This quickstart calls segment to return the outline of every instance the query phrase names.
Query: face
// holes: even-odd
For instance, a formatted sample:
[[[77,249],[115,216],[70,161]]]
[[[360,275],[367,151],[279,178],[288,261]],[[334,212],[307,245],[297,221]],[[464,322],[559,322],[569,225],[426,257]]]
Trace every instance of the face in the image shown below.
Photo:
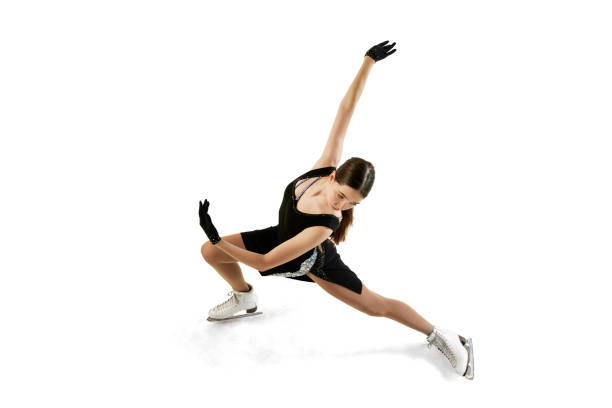
[[[363,199],[359,191],[346,185],[341,185],[335,181],[335,170],[329,177],[325,195],[329,206],[337,210],[345,210],[353,208],[358,205]]]

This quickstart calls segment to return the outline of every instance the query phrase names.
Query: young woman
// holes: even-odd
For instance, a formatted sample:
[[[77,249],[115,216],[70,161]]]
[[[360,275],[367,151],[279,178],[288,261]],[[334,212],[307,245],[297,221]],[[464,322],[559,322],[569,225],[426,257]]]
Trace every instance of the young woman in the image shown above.
[[[375,177],[374,165],[367,161],[353,156],[336,169],[341,156],[345,133],[372,65],[397,51],[385,41],[370,48],[365,55],[362,66],[341,103],[323,154],[310,170],[291,181],[286,187],[279,213],[279,224],[271,227],[219,237],[208,213],[209,201],[200,202],[200,223],[209,239],[200,249],[204,258],[234,289],[228,293],[229,299],[209,310],[209,320],[222,320],[236,317],[236,313],[246,310],[245,316],[257,310],[257,296],[252,285],[245,282],[238,261],[258,270],[262,276],[279,276],[316,283],[328,293],[358,310],[372,316],[389,318],[427,335],[428,347],[436,346],[448,359],[458,374],[473,380],[473,354],[471,341],[450,331],[435,327],[408,305],[398,300],[379,295],[366,287],[352,270],[344,264],[336,250],[336,245],[345,240],[347,229],[353,222],[353,209],[365,199],[372,188]]]

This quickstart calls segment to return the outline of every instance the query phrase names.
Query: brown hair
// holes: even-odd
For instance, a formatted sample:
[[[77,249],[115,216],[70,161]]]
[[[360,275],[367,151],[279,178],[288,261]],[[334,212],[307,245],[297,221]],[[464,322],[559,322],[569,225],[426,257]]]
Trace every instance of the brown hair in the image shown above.
[[[361,158],[357,157],[351,157],[336,169],[335,181],[342,185],[346,185],[359,191],[364,200],[369,193],[373,185],[375,178],[375,171],[372,163]],[[346,210],[342,210],[342,219],[340,225],[332,235],[332,240],[336,245],[345,240],[348,228],[353,224],[353,208]]]

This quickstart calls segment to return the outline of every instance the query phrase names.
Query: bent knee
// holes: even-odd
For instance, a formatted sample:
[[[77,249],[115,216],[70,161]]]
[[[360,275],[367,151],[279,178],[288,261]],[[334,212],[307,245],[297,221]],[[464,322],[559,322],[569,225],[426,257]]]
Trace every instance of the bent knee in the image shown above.
[[[201,253],[205,261],[209,263],[214,262],[215,255],[214,255],[217,250],[217,249],[213,247],[212,243],[209,240],[202,245],[201,249]]]

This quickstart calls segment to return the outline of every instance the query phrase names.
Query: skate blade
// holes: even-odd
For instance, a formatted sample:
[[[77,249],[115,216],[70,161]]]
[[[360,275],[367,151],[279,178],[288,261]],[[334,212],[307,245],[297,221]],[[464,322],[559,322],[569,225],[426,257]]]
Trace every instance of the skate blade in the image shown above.
[[[257,315],[262,314],[261,310],[260,312],[246,313],[238,315],[232,316],[225,318],[219,319],[210,317],[210,316],[206,319],[209,321],[222,321],[240,318],[245,317],[249,317]]]
[[[473,380],[474,376],[474,359],[473,346],[472,339],[468,338],[464,344],[468,352],[468,362],[466,371],[464,375],[467,379],[472,380]]]

